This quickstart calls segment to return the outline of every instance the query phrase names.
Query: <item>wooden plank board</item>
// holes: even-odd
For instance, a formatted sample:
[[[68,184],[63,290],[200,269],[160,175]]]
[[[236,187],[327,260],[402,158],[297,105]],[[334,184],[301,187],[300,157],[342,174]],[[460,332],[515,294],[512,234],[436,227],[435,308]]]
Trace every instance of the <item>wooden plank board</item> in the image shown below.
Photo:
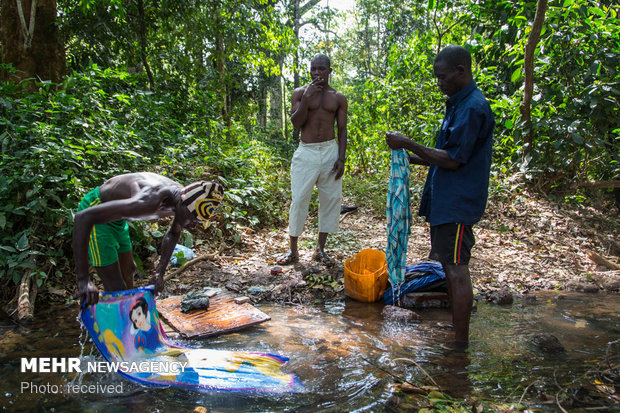
[[[224,292],[220,292],[214,296],[210,298],[210,307],[205,310],[194,310],[187,313],[181,312],[180,302],[184,296],[172,296],[162,300],[157,300],[157,309],[162,317],[185,338],[201,338],[214,336],[238,330],[270,320],[269,316],[248,303],[238,304],[234,303],[235,298]]]

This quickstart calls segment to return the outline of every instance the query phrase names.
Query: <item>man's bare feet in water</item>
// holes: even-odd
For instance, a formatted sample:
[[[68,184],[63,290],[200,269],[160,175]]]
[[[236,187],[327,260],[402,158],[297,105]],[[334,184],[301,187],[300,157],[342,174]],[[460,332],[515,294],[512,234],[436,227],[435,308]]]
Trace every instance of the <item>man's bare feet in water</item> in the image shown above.
[[[299,258],[298,253],[295,253],[289,250],[287,254],[284,255],[277,258],[276,263],[280,265],[290,265],[295,263],[298,262]]]

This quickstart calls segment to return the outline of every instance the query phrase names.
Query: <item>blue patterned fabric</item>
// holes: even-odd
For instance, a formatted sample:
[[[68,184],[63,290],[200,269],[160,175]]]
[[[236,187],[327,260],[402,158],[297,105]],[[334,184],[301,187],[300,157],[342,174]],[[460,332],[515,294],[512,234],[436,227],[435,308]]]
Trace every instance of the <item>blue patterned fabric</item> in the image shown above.
[[[101,294],[98,303],[81,310],[81,319],[94,343],[104,358],[117,373],[127,379],[148,386],[169,386],[201,391],[213,391],[284,393],[301,391],[303,386],[295,374],[285,373],[282,369],[288,358],[273,354],[254,352],[215,350],[204,348],[194,348],[175,343],[167,337],[161,325],[153,294],[153,286],[149,287]]]
[[[408,153],[403,149],[391,151],[391,170],[387,200],[387,240],[386,257],[388,268],[388,274],[391,285],[396,286],[405,280],[406,266],[407,246],[409,237],[412,218],[410,204],[409,181],[409,158]]]
[[[384,304],[388,305],[392,305],[396,302],[398,302],[403,295],[420,290],[438,281],[447,279],[445,273],[441,264],[433,262],[423,262],[416,265],[410,265],[406,266],[406,273],[425,273],[425,275],[413,279],[399,286],[397,290],[393,288],[387,288],[384,294],[383,299]]]

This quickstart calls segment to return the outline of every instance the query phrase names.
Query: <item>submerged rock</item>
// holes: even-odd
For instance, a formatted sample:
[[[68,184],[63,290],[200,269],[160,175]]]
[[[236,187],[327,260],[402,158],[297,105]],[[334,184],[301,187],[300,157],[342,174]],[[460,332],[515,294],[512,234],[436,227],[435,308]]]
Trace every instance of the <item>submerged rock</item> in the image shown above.
[[[554,335],[547,333],[538,333],[534,334],[530,337],[530,343],[537,349],[545,353],[554,353],[566,351],[558,339]]]
[[[422,317],[413,311],[399,307],[390,305],[384,307],[382,313],[383,317],[387,320],[393,321],[408,322],[418,322],[422,320]]]
[[[448,294],[444,292],[412,292],[403,295],[400,299],[400,304],[406,308],[448,308],[450,304]]]

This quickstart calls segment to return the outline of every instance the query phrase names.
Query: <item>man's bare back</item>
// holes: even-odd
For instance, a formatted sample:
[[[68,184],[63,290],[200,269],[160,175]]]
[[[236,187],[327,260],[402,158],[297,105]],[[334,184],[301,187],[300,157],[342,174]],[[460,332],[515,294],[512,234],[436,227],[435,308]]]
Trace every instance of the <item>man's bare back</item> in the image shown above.
[[[100,188],[100,195],[102,202],[107,202],[117,200],[128,199],[138,195],[143,199],[160,203],[158,212],[140,216],[132,216],[124,217],[124,219],[132,221],[136,220],[153,219],[174,215],[175,204],[178,200],[178,192],[182,189],[182,185],[166,177],[154,173],[146,172],[130,173],[116,176],[111,178],[102,184]]]
[[[154,173],[143,172],[125,174],[113,177],[86,195],[80,203],[80,208],[74,218],[73,243],[74,257],[78,281],[78,289],[81,302],[88,305],[98,303],[98,289],[89,278],[89,254],[96,250],[97,258],[95,267],[107,291],[117,291],[133,287],[133,276],[136,270],[136,265],[133,259],[127,225],[122,224],[123,220],[134,220],[155,219],[167,216],[174,217],[162,240],[160,261],[150,282],[155,285],[155,293],[161,292],[165,281],[163,275],[182,230],[191,227],[200,221],[205,222],[215,212],[223,194],[221,186],[209,182],[199,181],[184,187],[168,178]],[[121,222],[113,231],[103,226],[115,223]],[[102,250],[105,255],[104,260],[100,259]],[[97,231],[92,230],[96,225],[100,226]]]

